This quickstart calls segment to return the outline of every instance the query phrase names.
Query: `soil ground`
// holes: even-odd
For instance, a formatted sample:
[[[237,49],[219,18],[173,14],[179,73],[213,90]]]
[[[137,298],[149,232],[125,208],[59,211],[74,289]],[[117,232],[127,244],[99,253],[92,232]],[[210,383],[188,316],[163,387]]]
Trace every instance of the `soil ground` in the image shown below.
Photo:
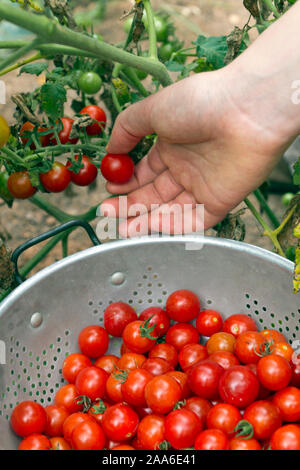
[[[242,27],[248,19],[248,13],[244,8],[241,0],[196,0],[169,0],[165,2],[153,0],[153,5],[155,10],[161,9],[165,6],[170,7],[177,13],[173,20],[178,29],[178,36],[188,44],[197,38],[196,28],[199,34],[212,35],[228,34],[235,25]],[[27,201],[15,201],[13,211],[5,206],[0,206],[0,233],[6,233],[8,247],[14,249],[19,245],[30,238],[41,233],[58,224],[55,220]],[[105,189],[103,180],[99,176],[96,190],[91,192],[84,188],[73,188],[71,196],[67,197],[63,194],[45,196],[54,204],[71,214],[81,213],[87,210],[93,205],[100,203],[107,194]],[[115,43],[124,39],[124,34],[120,22],[120,18],[126,8],[130,9],[130,1],[108,0],[106,17],[96,29],[101,33],[106,40]],[[12,123],[13,106],[9,99],[12,93],[30,90],[38,85],[30,76],[17,77],[17,72],[12,72],[5,77],[7,89],[7,105],[0,105],[0,113],[5,116],[8,121]],[[256,222],[251,214],[246,213],[244,217],[247,229],[245,241],[263,247],[271,249],[271,245],[267,239],[261,235]],[[79,228],[70,236],[69,254],[90,247],[90,240]],[[34,271],[50,264],[61,258],[61,248],[59,244]],[[284,211],[278,196],[271,196],[270,201],[271,207],[276,210],[277,214]],[[22,257],[21,263],[25,262],[36,252],[38,248],[31,248]],[[96,226],[96,221],[91,225]],[[207,234],[215,233],[211,231]]]

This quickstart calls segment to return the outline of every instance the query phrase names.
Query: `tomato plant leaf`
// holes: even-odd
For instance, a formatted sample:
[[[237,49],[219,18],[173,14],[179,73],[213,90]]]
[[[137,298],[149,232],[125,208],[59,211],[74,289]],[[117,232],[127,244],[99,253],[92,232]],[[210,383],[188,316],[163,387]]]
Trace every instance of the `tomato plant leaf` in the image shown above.
[[[64,104],[67,98],[65,88],[59,83],[53,83],[45,83],[41,88],[41,95],[42,109],[48,116],[54,120],[58,118],[63,116],[63,112]]]
[[[39,63],[28,64],[24,66],[20,69],[19,75],[23,74],[21,73],[26,73],[38,76],[42,74],[47,68],[48,70],[48,63],[46,62],[37,62]]]
[[[293,183],[296,185],[300,185],[300,156],[298,160],[295,164],[294,167]]]
[[[224,66],[224,61],[228,48],[227,42],[226,40],[226,36],[217,36],[207,37],[200,35],[195,42],[196,46],[196,53],[199,58],[206,57],[208,61],[215,68],[213,69],[218,69]]]

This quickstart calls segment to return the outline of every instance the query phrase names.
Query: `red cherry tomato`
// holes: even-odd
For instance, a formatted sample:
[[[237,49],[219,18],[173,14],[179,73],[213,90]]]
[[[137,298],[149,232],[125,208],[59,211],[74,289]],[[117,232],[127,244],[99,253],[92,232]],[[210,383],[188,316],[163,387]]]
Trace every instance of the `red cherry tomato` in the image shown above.
[[[104,370],[94,366],[89,366],[79,372],[76,379],[76,383],[75,383],[79,396],[86,396],[90,398],[90,400],[94,401],[98,398],[102,398],[105,396],[106,388],[106,383],[108,379],[108,374]]]
[[[154,345],[157,337],[156,337],[152,327],[149,327],[148,320],[144,321],[137,320],[128,324],[125,328],[122,335],[124,344],[133,351],[137,353],[144,353],[149,351]]]
[[[161,444],[165,439],[165,428],[164,424],[165,418],[162,416],[154,414],[145,417],[140,421],[137,432],[137,438],[140,448],[144,450],[158,450]]]
[[[208,337],[220,331],[223,325],[223,321],[222,317],[219,312],[212,310],[207,309],[201,312],[198,316],[196,322],[196,327],[199,333],[204,336]]]
[[[72,171],[72,162],[68,161],[66,165],[70,172],[71,177],[71,181],[75,184],[83,187],[88,186],[96,179],[98,174],[98,170],[96,166],[92,163],[91,159],[87,156],[83,155],[81,159],[81,164],[82,168],[77,172]],[[79,159],[79,154],[74,157],[77,162]]]
[[[22,440],[18,447],[18,450],[50,450],[51,448],[51,443],[49,439],[44,435],[40,434],[31,434],[31,435]]]
[[[246,439],[242,437],[233,437],[229,442],[228,450],[261,450],[261,446],[259,442],[255,439],[254,438]]]
[[[126,326],[130,323],[134,321],[138,318],[136,313],[134,309],[129,305],[123,302],[114,302],[108,306],[105,310],[104,315],[104,325],[107,332],[109,334],[116,337],[122,337],[123,332]]]
[[[289,383],[292,375],[291,368],[287,360],[280,356],[273,354],[269,354],[259,360],[257,367],[257,374],[260,381],[263,386],[268,389],[275,391],[279,390],[286,387]]]
[[[31,183],[29,175],[27,171],[19,171],[11,174],[7,181],[7,186],[9,191],[15,198],[20,199],[25,199],[29,198],[33,196],[37,190]]]
[[[102,174],[106,180],[112,183],[117,184],[124,184],[128,182],[132,178],[134,171],[134,164],[132,158],[127,154],[108,154],[102,159],[100,169]]]
[[[102,108],[96,105],[89,105],[85,107],[80,111],[80,114],[87,114],[94,120],[99,122],[94,122],[90,125],[86,127],[86,131],[87,135],[92,136],[100,135],[105,127],[107,118],[105,113]]]
[[[152,409],[154,413],[165,414],[171,411],[175,405],[180,399],[182,394],[182,389],[178,382],[173,378],[167,375],[162,375],[153,378],[146,386],[145,391],[145,396],[148,407]]]
[[[165,338],[166,342],[174,346],[178,352],[186,345],[193,343],[199,343],[199,334],[196,328],[192,324],[188,323],[176,323],[170,327],[167,333]]]
[[[137,368],[129,373],[124,383],[122,384],[121,389],[124,400],[130,405],[136,405],[134,406],[144,407],[147,405],[145,397],[145,389],[147,384],[152,380],[153,376],[152,374],[143,368]]]
[[[75,412],[70,415],[64,422],[63,427],[63,435],[65,440],[69,443],[71,443],[71,439],[72,433],[76,426],[81,423],[86,421],[90,421],[93,419],[88,414],[81,412]]]
[[[194,446],[195,450],[227,450],[228,446],[228,439],[225,433],[218,429],[208,429],[201,432],[196,438]]]
[[[78,137],[76,137],[70,138],[70,135],[74,121],[73,119],[66,117],[62,117],[61,120],[62,129],[58,134],[59,139],[60,143],[64,145],[68,143],[72,144],[76,144],[78,141]],[[57,145],[57,141],[55,137],[54,138],[52,133],[51,143],[54,145]],[[59,120],[57,120],[56,123],[59,123]]]
[[[92,365],[91,361],[86,355],[78,353],[75,353],[68,355],[64,361],[62,369],[62,374],[66,381],[74,384],[77,376],[79,372],[83,369]]]
[[[42,184],[46,190],[53,193],[57,193],[61,192],[65,190],[69,184],[71,180],[71,176],[69,171],[65,165],[60,162],[56,161],[52,164],[52,168],[48,172],[40,174],[40,180]]]
[[[247,407],[245,411],[242,419],[248,421],[253,427],[254,434],[254,438],[264,441],[268,440],[272,435],[282,424],[282,419],[281,415],[280,410],[275,404],[269,401],[264,400],[260,400],[253,403]]]
[[[168,362],[174,367],[176,367],[178,360],[178,356],[176,348],[172,345],[167,343],[159,343],[154,346],[149,352],[148,356],[151,358],[159,357],[166,360]]]
[[[233,366],[224,372],[219,382],[219,392],[223,401],[239,408],[244,408],[256,400],[259,392],[259,382],[255,374],[250,369],[245,366]]]
[[[169,317],[174,320],[178,322],[188,322],[196,318],[200,311],[200,301],[197,295],[191,291],[183,289],[173,292],[168,298],[166,304],[166,311]]]
[[[143,320],[144,321],[151,317],[152,317],[149,323],[149,326],[156,325],[154,331],[154,332],[157,337],[161,337],[165,335],[169,328],[170,324],[170,320],[167,314],[162,308],[158,307],[150,307],[146,309],[139,315],[139,320]]]
[[[84,421],[78,424],[74,429],[71,436],[71,440],[72,446],[74,450],[101,450],[104,448],[106,439],[103,431],[100,425],[95,422],[91,420],[89,421]]]
[[[295,424],[287,424],[277,429],[272,436],[270,442],[270,446],[272,450],[300,450],[300,426]]]
[[[97,358],[105,354],[108,348],[109,342],[109,337],[107,331],[102,327],[98,325],[92,325],[84,328],[80,333],[78,339],[78,344],[80,349],[82,353],[91,358]]]
[[[202,425],[202,428],[205,428],[207,424],[207,416],[209,412],[212,407],[212,404],[207,400],[203,398],[199,397],[191,397],[186,400],[186,403],[184,407],[195,413],[201,421]]]
[[[232,334],[224,332],[219,332],[214,334],[208,339],[208,340],[206,344],[207,351],[209,355],[213,354],[213,353],[221,351],[225,351],[233,353],[235,345],[236,339]]]
[[[272,329],[266,329],[259,332],[264,337],[265,341],[270,342],[273,340],[274,343],[279,342],[286,342],[286,340],[283,334],[276,330]]]
[[[114,372],[108,378],[107,382],[106,383],[106,394],[108,399],[112,402],[116,403],[121,402],[123,401],[122,386],[122,379],[117,378]]]
[[[208,413],[207,418],[207,427],[209,428],[218,429],[222,431],[226,434],[231,434],[238,423],[239,423],[242,418],[242,416],[238,408],[232,405],[224,403],[219,403],[212,407]]]
[[[200,420],[196,415],[196,414],[185,408],[177,409],[168,414],[165,420],[165,436],[167,441],[171,444],[172,448],[178,449],[178,450],[187,448],[192,447],[197,436],[202,429],[202,424]]]
[[[136,432],[138,427],[139,419],[137,413],[128,405],[124,403],[120,403],[107,408],[103,416],[102,423],[103,429],[107,437],[121,442],[123,441],[130,440],[134,436]]]
[[[154,376],[157,376],[162,375],[170,371],[174,370],[173,366],[167,361],[164,359],[158,357],[156,358],[149,358],[143,363],[142,368],[147,370],[149,372]]]
[[[190,388],[194,394],[203,398],[211,400],[217,399],[219,395],[218,390],[219,381],[224,371],[222,367],[218,363],[214,362],[207,359],[195,365],[188,370],[188,384]]]
[[[118,368],[122,370],[134,370],[137,368],[142,367],[146,360],[145,356],[141,354],[130,352],[131,353],[126,353],[122,355],[117,364]]]
[[[56,437],[58,436],[50,438],[51,448],[51,450],[57,450],[61,451],[66,450],[72,450],[72,449],[68,442],[62,437]]]
[[[32,434],[42,434],[46,428],[47,422],[47,417],[45,409],[39,404],[35,402],[31,401],[23,401],[16,406],[13,411],[10,420],[10,424],[14,432],[18,435],[22,437],[26,437]]]
[[[189,368],[199,362],[207,358],[208,356],[207,350],[205,346],[196,343],[192,343],[184,346],[180,351],[178,356],[178,360],[179,364],[183,371],[188,371]]]
[[[235,365],[239,365],[240,363],[236,356],[232,353],[228,351],[218,351],[209,355],[209,360],[216,362],[226,370],[230,367],[234,366]]]
[[[109,374],[115,372],[116,368],[115,366],[117,365],[120,359],[120,358],[114,355],[104,355],[99,358],[94,362],[94,366],[100,368],[104,370]]]
[[[234,349],[235,354],[242,363],[247,364],[253,364],[258,362],[260,358],[259,353],[260,349],[264,348],[265,341],[261,334],[257,332],[244,332],[239,335],[236,341]]]
[[[21,126],[20,133],[21,140],[24,145],[26,145],[29,140],[29,137],[25,137],[24,134],[29,133],[31,133],[35,127],[33,124],[28,121]],[[48,146],[50,143],[51,134],[45,134],[47,135],[39,136],[40,144],[44,147]],[[38,131],[37,129],[38,135],[41,131],[42,132],[49,130],[46,128],[38,127]],[[30,145],[31,150],[36,150],[36,146],[33,141]]]
[[[50,405],[44,408],[47,416],[47,422],[45,430],[45,434],[50,437],[57,437],[63,435],[63,426],[64,422],[67,418],[69,416],[69,412],[64,407],[56,405]]]
[[[166,376],[167,375],[173,378],[178,382],[181,387],[182,391],[181,400],[185,400],[186,398],[190,397],[191,393],[190,389],[187,382],[188,378],[186,373],[180,371],[174,370],[172,371],[166,372]]]
[[[273,398],[273,402],[279,409],[281,413],[283,420],[287,422],[295,422],[300,421],[300,392],[299,388],[291,386],[278,391]]]
[[[75,400],[78,396],[79,395],[75,385],[73,384],[67,384],[60,388],[57,392],[55,396],[55,400],[54,401],[57,405],[65,407],[69,413],[74,413],[78,412],[82,410],[82,406],[81,404],[77,404]]]
[[[248,331],[257,331],[257,326],[255,322],[252,318],[245,314],[235,314],[230,316],[224,321],[222,331],[226,332],[231,334],[237,338],[240,334],[245,332]]]

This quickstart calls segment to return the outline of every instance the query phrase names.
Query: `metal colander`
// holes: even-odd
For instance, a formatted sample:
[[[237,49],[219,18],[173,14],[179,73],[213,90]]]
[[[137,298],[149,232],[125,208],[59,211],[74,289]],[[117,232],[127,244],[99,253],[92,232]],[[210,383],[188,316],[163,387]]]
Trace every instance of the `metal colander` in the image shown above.
[[[6,344],[6,364],[0,366],[0,449],[16,448],[19,442],[10,429],[9,420],[13,407],[23,399],[32,399],[46,405],[51,403],[57,390],[64,382],[60,373],[65,356],[77,350],[77,337],[81,329],[90,324],[103,324],[103,312],[110,303],[117,301],[128,302],[140,312],[148,306],[164,306],[169,293],[180,288],[189,288],[198,294],[203,308],[217,309],[225,317],[235,313],[247,313],[256,321],[260,328],[275,328],[284,333],[290,342],[297,339],[300,326],[300,297],[292,293],[293,264],[270,252],[253,246],[228,240],[205,237],[197,240],[203,243],[202,250],[186,250],[186,243],[196,244],[195,237],[151,237],[110,243],[88,249],[66,258],[43,270],[23,283],[0,306],[0,338]],[[109,352],[119,354],[119,340],[111,340]]]

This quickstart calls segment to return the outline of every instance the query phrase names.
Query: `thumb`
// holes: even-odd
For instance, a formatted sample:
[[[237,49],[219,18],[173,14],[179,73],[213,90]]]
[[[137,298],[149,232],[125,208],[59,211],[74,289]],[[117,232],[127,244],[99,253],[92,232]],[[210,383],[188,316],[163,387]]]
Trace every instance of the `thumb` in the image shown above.
[[[142,137],[154,133],[154,130],[151,123],[151,111],[157,95],[153,95],[131,106],[119,114],[115,122],[107,147],[107,151],[114,154],[121,153],[126,153],[136,146]]]

